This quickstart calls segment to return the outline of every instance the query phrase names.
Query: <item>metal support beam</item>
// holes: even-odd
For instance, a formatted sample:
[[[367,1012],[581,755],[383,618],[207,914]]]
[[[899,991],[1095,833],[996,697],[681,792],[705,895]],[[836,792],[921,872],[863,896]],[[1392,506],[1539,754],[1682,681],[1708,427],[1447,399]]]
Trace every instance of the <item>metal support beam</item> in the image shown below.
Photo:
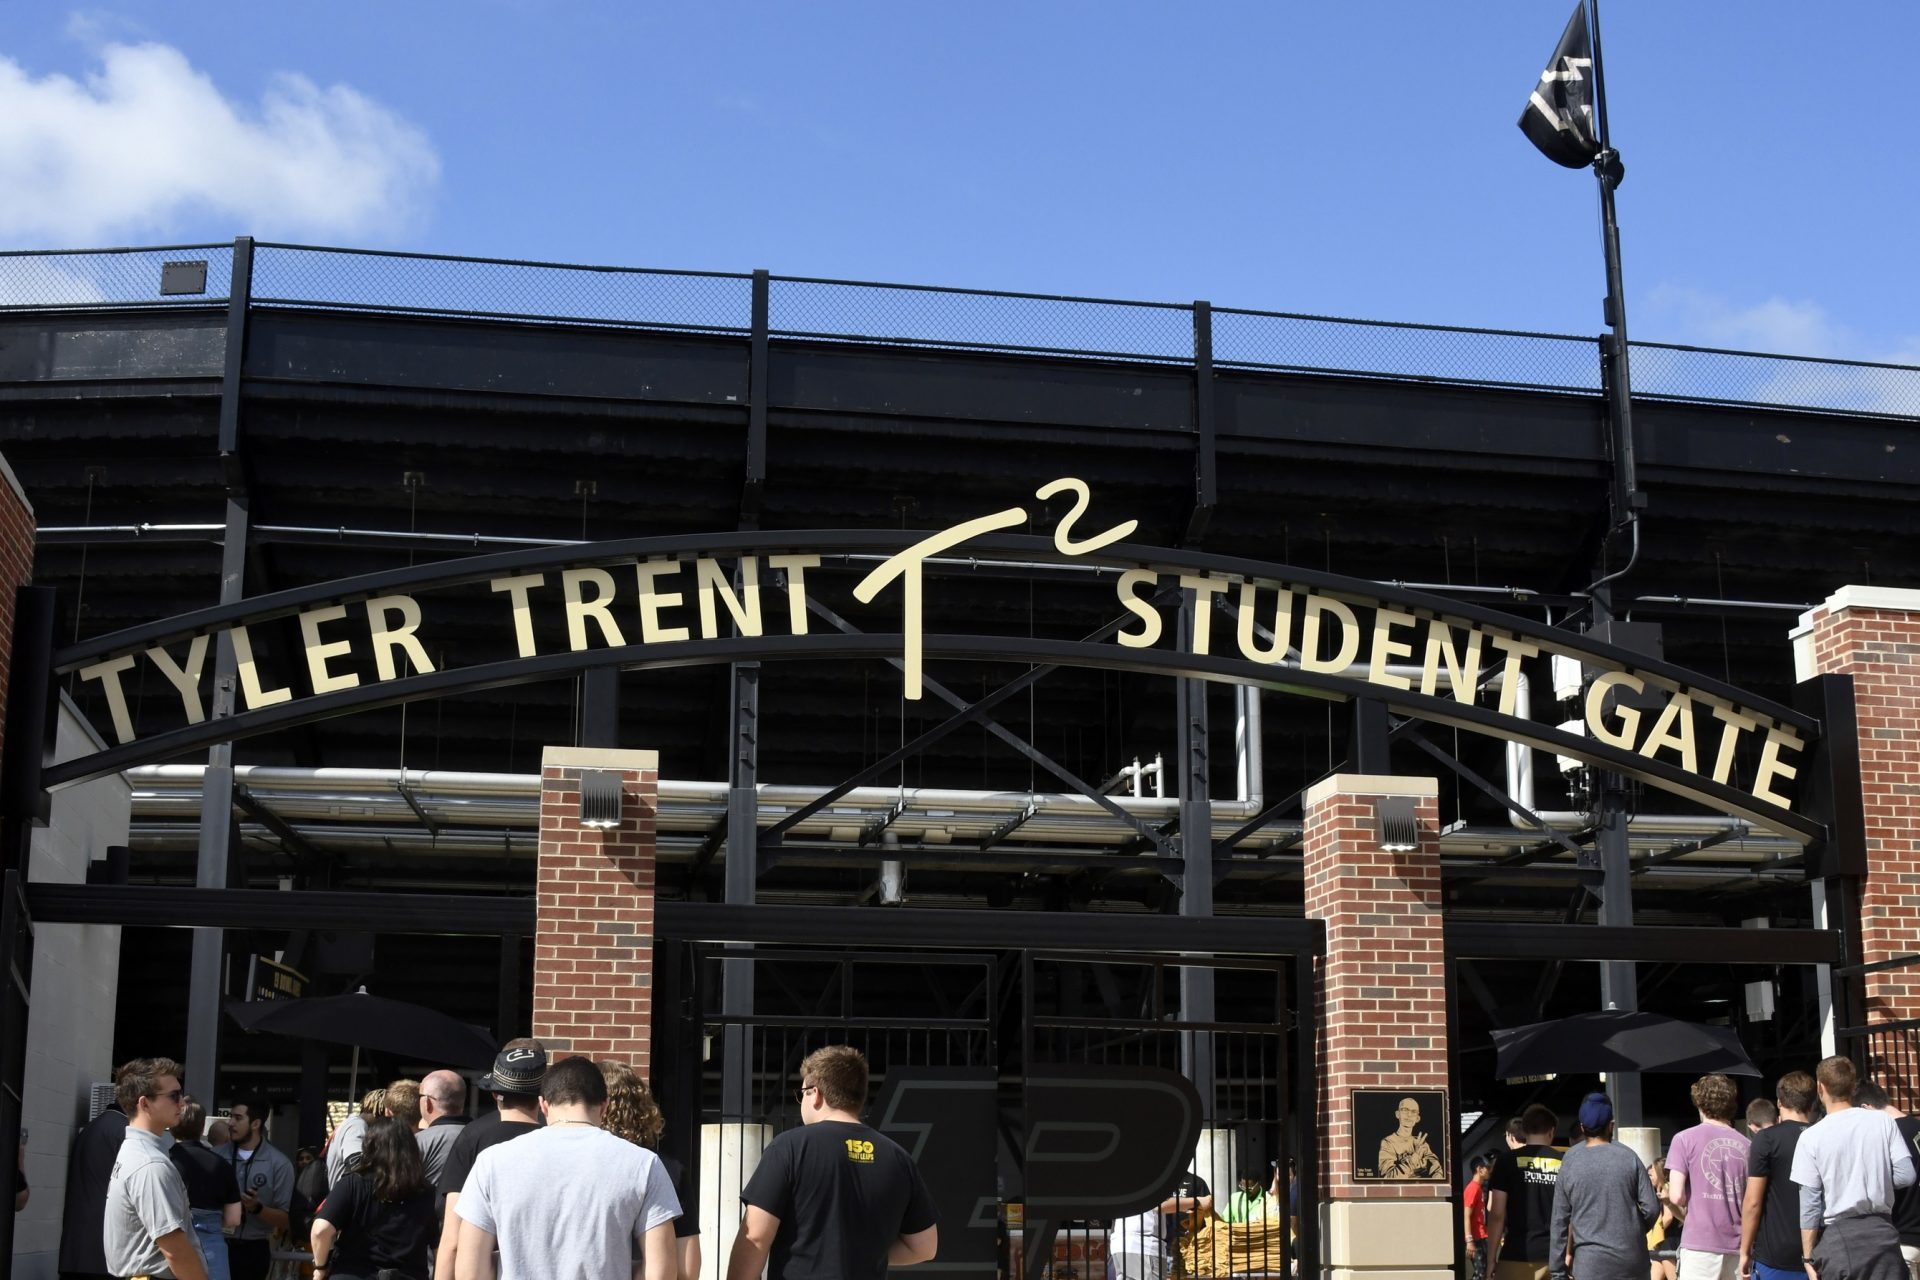
[[[44,824],[49,816],[49,798],[42,784],[42,768],[50,753],[57,724],[52,672],[57,605],[54,588],[22,586],[15,591],[11,658],[7,681],[6,726],[4,756],[0,761],[0,868],[20,871],[23,880],[29,877],[31,828]]]
[[[740,518],[742,529],[757,528],[763,500],[767,447],[770,278],[767,269],[753,271],[752,282],[748,411],[748,423]]]
[[[732,669],[732,709],[730,771],[726,824],[725,901],[729,906],[750,907],[755,903],[760,865],[757,779],[758,715],[761,668],[758,663],[738,663]],[[744,1023],[753,1015],[755,999],[755,963],[748,948],[748,958],[722,959],[721,1011],[729,1020],[724,1025],[722,1051],[722,1118],[746,1119],[752,1106],[752,1059],[751,1028]]]
[[[777,860],[777,844],[786,832],[827,808],[859,786],[892,772],[899,764],[972,723],[990,722],[988,711],[1060,669],[1058,664],[1038,664],[1007,684],[969,703],[929,678],[924,686],[958,705],[958,714],[926,731],[897,750],[870,764],[769,827],[761,836],[762,868]],[[1163,837],[1088,784],[1068,774],[1082,794],[1129,825],[1161,854],[1173,853]],[[1114,619],[1082,639],[1084,643],[1106,640],[1132,622],[1132,614]],[[1156,604],[1172,593],[1163,591],[1153,599]],[[850,633],[858,631],[849,624],[837,623]],[[1035,761],[1052,767],[1043,755]],[[1020,747],[1026,746],[1015,735],[1012,741]]]
[[[618,667],[591,667],[582,677],[581,699],[580,746],[614,748],[619,746],[620,696]]]
[[[1354,773],[1377,776],[1391,774],[1390,746],[1391,722],[1385,702],[1370,698],[1354,698],[1351,704],[1351,733],[1348,752],[1348,767]]]
[[[1193,303],[1194,362],[1195,494],[1184,541],[1188,547],[1197,546],[1204,537],[1217,504],[1217,462],[1215,396],[1211,305],[1204,300]]]
[[[243,786],[235,785],[232,790],[232,802],[249,817],[263,825],[284,844],[304,875],[324,874],[331,859],[327,854],[305,838],[283,818],[254,796]]]
[[[221,560],[220,605],[235,604],[244,598],[251,512],[242,449],[242,385],[252,273],[252,240],[244,237],[235,240],[229,297],[225,358],[219,419],[218,446],[228,485]],[[195,930],[191,951],[186,1058],[188,1092],[202,1099],[217,1099],[221,1018],[220,1005],[224,992],[224,934],[218,929]],[[228,887],[233,809],[232,744],[226,741],[210,748],[203,788],[200,841],[196,867],[196,886],[204,890]],[[223,630],[216,638],[210,720],[229,718],[235,713],[238,666],[231,633]]]
[[[1207,685],[1201,681],[1179,680],[1175,682],[1179,797],[1182,833],[1180,845],[1185,864],[1178,914],[1191,919],[1209,919],[1213,916],[1216,869],[1228,865],[1215,860],[1212,837],[1211,778]],[[1211,1116],[1215,1075],[1214,1046],[1211,1031],[1182,1032],[1182,1071],[1200,1094],[1205,1114]],[[1183,966],[1180,970],[1180,1018],[1187,1023],[1215,1021],[1215,972],[1209,966]],[[1191,650],[1196,604],[1189,594],[1183,600],[1179,617],[1180,644]]]
[[[1173,852],[1161,834],[1110,798],[1108,785],[1092,785],[989,716],[982,715],[978,717],[982,728],[1026,759],[1055,776],[1072,791],[1090,800],[1118,820],[1132,827],[1139,839],[1154,846],[1165,857]],[[847,635],[864,634],[859,628],[816,599],[808,597],[808,610]],[[957,710],[966,711],[973,705],[968,699],[923,673],[923,688]],[[897,670],[904,670],[903,660],[888,658],[887,662]]]

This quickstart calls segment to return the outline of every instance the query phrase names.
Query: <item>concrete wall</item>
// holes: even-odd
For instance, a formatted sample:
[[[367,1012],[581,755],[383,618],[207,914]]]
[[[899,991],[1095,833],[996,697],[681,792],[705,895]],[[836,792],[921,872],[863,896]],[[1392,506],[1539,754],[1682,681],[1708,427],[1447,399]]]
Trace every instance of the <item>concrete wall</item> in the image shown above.
[[[24,1123],[29,1131],[26,1171],[32,1198],[17,1221],[13,1275],[18,1280],[51,1280],[55,1275],[68,1157],[74,1133],[85,1120],[89,1085],[110,1079],[120,949],[120,926],[40,925],[36,930],[25,1074]],[[130,815],[130,787],[117,776],[54,793],[49,827],[33,833],[30,880],[69,883],[84,882],[88,862],[111,845],[127,843]],[[106,747],[63,694],[59,713],[56,758],[62,760]]]

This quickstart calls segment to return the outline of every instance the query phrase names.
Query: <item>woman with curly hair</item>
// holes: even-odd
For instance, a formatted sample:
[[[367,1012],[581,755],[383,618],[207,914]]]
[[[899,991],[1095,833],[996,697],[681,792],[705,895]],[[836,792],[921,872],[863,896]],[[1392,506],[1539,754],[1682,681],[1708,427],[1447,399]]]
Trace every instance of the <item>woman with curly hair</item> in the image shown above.
[[[658,1152],[657,1146],[664,1129],[664,1118],[645,1079],[627,1063],[607,1059],[597,1064],[607,1085],[608,1099],[603,1121],[604,1130],[655,1153],[666,1170],[683,1212],[674,1222],[678,1263],[678,1280],[697,1280],[701,1264],[698,1206],[686,1175],[685,1166],[674,1157]]]
[[[348,1174],[332,1186],[313,1223],[311,1236],[315,1280],[370,1280],[383,1270],[425,1280],[434,1232],[434,1194],[426,1182],[417,1142],[404,1123],[388,1115],[369,1119],[360,1156]]]

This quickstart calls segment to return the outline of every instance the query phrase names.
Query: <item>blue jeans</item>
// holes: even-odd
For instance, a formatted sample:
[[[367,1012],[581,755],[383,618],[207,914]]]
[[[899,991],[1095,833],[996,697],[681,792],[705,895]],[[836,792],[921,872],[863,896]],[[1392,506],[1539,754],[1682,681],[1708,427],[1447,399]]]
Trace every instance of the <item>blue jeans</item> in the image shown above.
[[[204,1259],[209,1280],[229,1280],[227,1249],[222,1227],[222,1211],[196,1208],[191,1211],[196,1239]]]
[[[1803,1268],[1777,1268],[1764,1263],[1756,1258],[1753,1262],[1753,1271],[1755,1280],[1805,1280],[1805,1272]]]

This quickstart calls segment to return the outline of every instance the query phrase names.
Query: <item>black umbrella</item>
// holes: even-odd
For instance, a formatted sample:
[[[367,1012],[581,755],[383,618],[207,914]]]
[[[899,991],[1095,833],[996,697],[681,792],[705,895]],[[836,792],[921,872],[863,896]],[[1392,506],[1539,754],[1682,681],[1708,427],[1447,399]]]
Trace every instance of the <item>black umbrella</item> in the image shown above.
[[[225,1007],[234,1020],[248,1030],[330,1042],[385,1052],[414,1060],[457,1067],[485,1067],[493,1062],[497,1046],[487,1031],[427,1007],[367,994],[363,989],[353,994],[288,1000],[248,1002],[229,1000]]]
[[[1732,1028],[1691,1023],[1652,1013],[1608,1010],[1588,1013],[1491,1032],[1496,1051],[1495,1077],[1504,1078],[1566,1072],[1593,1073],[1627,1071],[1674,1073],[1723,1073],[1760,1077]]]

